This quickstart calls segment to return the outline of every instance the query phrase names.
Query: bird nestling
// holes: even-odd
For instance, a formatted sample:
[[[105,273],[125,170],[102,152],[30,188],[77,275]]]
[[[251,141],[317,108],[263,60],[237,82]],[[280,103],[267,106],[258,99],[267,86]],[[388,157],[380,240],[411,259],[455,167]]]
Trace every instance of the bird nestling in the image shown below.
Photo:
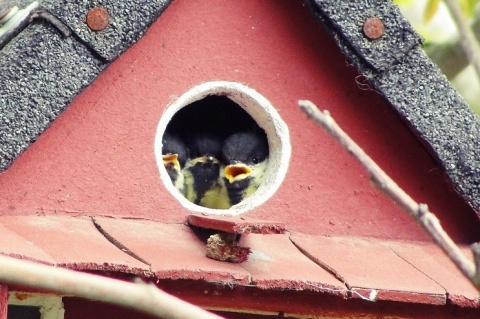
[[[183,171],[185,178],[185,197],[192,202],[198,205],[210,208],[219,209],[225,209],[230,207],[227,194],[221,177],[220,172],[223,167],[219,160],[222,146],[222,140],[214,135],[205,133],[193,136],[188,143],[188,147],[190,150],[191,157],[187,162]]]
[[[222,149],[222,158],[226,166],[223,173],[223,179],[228,196],[231,207],[253,194],[257,189],[261,183],[268,164],[268,160],[269,150],[267,141],[259,135],[252,132],[240,132],[232,135],[225,140]]]
[[[176,135],[168,133],[164,133],[162,141],[162,157],[164,166],[172,182],[176,189],[180,191],[183,195],[185,191],[184,186],[184,175],[182,171],[186,163],[188,157],[188,150],[184,142]]]

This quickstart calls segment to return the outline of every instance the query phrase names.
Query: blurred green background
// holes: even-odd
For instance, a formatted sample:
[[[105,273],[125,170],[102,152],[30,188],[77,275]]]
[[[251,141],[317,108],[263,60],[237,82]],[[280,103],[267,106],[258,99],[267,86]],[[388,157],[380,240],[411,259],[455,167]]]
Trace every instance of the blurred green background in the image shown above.
[[[424,49],[430,57],[444,73],[453,85],[460,93],[476,113],[480,116],[480,81],[473,67],[469,65],[461,46],[457,27],[450,15],[449,11],[443,1],[439,0],[394,0],[402,12],[416,30],[424,39]],[[465,21],[469,24],[478,40],[480,37],[480,12],[478,4],[478,0],[456,0],[460,5]]]

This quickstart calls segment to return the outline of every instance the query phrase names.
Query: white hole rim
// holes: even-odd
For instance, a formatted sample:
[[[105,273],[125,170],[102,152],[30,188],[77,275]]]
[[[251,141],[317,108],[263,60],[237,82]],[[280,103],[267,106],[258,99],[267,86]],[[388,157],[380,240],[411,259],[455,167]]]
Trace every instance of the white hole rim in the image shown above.
[[[213,81],[200,84],[190,89],[176,100],[167,106],[158,124],[155,138],[154,149],[157,164],[162,182],[170,192],[184,207],[193,212],[214,215],[235,216],[243,214],[258,207],[267,201],[278,189],[286,176],[291,156],[290,136],[288,127],[272,104],[262,95],[255,90],[241,83],[225,81]],[[224,96],[236,103],[246,111],[266,133],[269,146],[269,163],[263,180],[256,192],[246,199],[228,209],[213,209],[200,206],[189,201],[174,187],[163,164],[162,157],[162,138],[170,121],[178,111],[192,103],[211,95],[216,96]]]

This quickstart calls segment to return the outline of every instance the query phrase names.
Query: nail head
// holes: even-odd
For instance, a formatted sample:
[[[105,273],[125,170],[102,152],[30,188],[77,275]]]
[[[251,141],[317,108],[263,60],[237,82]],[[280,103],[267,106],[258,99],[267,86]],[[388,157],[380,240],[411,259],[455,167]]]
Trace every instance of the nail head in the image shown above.
[[[87,12],[86,18],[86,22],[89,28],[94,31],[100,31],[104,29],[108,26],[109,20],[109,15],[107,11],[103,8],[99,7],[95,7],[91,9]]]
[[[366,19],[363,26],[363,32],[367,38],[373,40],[382,37],[385,31],[383,22],[378,18],[376,17],[372,17],[367,19]]]

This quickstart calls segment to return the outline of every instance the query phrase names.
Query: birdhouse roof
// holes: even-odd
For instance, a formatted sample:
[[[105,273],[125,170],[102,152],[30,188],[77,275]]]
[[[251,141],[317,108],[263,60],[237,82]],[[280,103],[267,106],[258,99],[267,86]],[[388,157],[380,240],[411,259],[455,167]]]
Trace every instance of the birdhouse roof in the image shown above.
[[[427,240],[416,240],[387,234],[395,231],[379,227],[380,236],[346,233],[311,232],[302,215],[316,214],[302,206],[296,209],[285,206],[285,211],[298,211],[298,215],[277,222],[273,216],[283,214],[275,207],[264,213],[235,216],[207,216],[187,211],[177,203],[145,201],[124,209],[125,215],[96,210],[87,187],[97,188],[96,179],[74,159],[86,158],[95,164],[98,148],[87,146],[94,134],[98,141],[109,135],[112,128],[121,139],[113,148],[118,155],[125,150],[124,140],[142,146],[146,137],[135,137],[122,133],[121,125],[79,134],[69,123],[81,123],[95,113],[99,123],[109,122],[112,110],[101,109],[105,104],[123,103],[103,91],[112,87],[120,97],[126,90],[114,86],[126,79],[135,83],[136,56],[142,64],[154,59],[167,62],[168,57],[152,54],[160,47],[169,57],[190,48],[173,48],[176,52],[169,52],[171,43],[155,41],[159,27],[153,31],[148,27],[162,24],[163,12],[178,8],[183,2],[157,1],[114,2],[102,4],[109,17],[108,26],[101,32],[93,32],[86,15],[92,8],[81,2],[42,1],[31,15],[32,19],[7,42],[0,38],[0,84],[0,187],[8,197],[0,200],[5,206],[0,217],[0,253],[25,259],[85,271],[103,271],[159,279],[163,288],[199,304],[213,308],[236,309],[254,293],[261,302],[246,304],[239,308],[266,311],[281,309],[286,312],[305,315],[319,312],[318,303],[323,304],[326,313],[348,307],[350,311],[380,313],[377,305],[395,302],[398,316],[407,315],[412,304],[429,305],[439,313],[447,313],[453,305],[473,311],[478,308],[477,292],[436,246]],[[385,112],[394,111],[436,163],[434,170],[445,172],[453,197],[460,193],[461,214],[480,210],[480,125],[477,117],[420,47],[422,40],[392,3],[385,1],[340,2],[331,0],[312,0],[306,2],[309,18],[315,17],[332,39],[326,45],[336,44],[343,53],[346,63],[354,65],[359,94],[373,94],[362,100],[376,101],[378,94],[386,103]],[[214,230],[243,234],[238,245],[252,249],[248,260],[239,264],[216,261],[205,257],[205,240]],[[47,161],[35,167],[35,159],[50,158],[40,139],[55,130],[63,131],[52,148],[66,145],[71,155],[61,164]],[[193,75],[201,66],[200,62],[191,73],[162,76],[163,69],[153,70],[146,78],[160,88]],[[152,146],[155,132],[149,125],[157,114],[148,108],[122,115],[125,124],[129,119],[148,127]],[[111,179],[111,171],[130,170],[113,161],[102,163],[93,175],[105,177],[105,186],[114,188],[123,182]],[[30,174],[36,179],[49,190],[45,193],[33,193],[21,186]],[[141,184],[144,192],[151,191],[165,199],[166,191],[153,191],[156,187],[148,177],[129,182]],[[138,154],[137,164],[158,172],[151,155]],[[82,112],[69,114],[61,123],[62,113],[74,103],[84,105]],[[102,199],[108,202],[132,196],[120,187],[112,192],[117,197]],[[184,15],[208,17],[199,3]],[[314,221],[335,227],[335,220],[319,217]],[[141,207],[152,212],[139,217],[130,212]],[[67,182],[65,175],[55,175],[56,169],[73,172]],[[135,57],[126,57],[130,47],[136,47]],[[371,201],[382,194],[374,191],[365,201]],[[304,302],[282,303],[293,296]],[[68,206],[69,195],[78,199],[73,206]],[[220,48],[214,46],[208,54],[213,57]],[[148,83],[136,83],[135,87],[151,88]],[[461,248],[470,256],[465,238]],[[63,156],[63,151],[52,149],[54,156]],[[234,294],[242,295],[243,301],[230,298]],[[176,16],[171,16],[168,23],[177,24]],[[171,212],[180,212],[182,216],[174,219]],[[38,150],[28,149],[38,140]],[[85,204],[84,209],[76,210],[77,203]],[[292,132],[292,139],[299,138],[300,133]],[[18,6],[25,7],[31,2],[23,1]],[[126,64],[119,72],[114,66]],[[146,98],[138,104],[152,103]],[[347,70],[344,76],[351,77],[353,73]],[[231,41],[227,33],[222,40]],[[301,173],[290,173],[292,179]],[[291,193],[283,189],[283,197]],[[192,225],[186,223],[188,214]]]

